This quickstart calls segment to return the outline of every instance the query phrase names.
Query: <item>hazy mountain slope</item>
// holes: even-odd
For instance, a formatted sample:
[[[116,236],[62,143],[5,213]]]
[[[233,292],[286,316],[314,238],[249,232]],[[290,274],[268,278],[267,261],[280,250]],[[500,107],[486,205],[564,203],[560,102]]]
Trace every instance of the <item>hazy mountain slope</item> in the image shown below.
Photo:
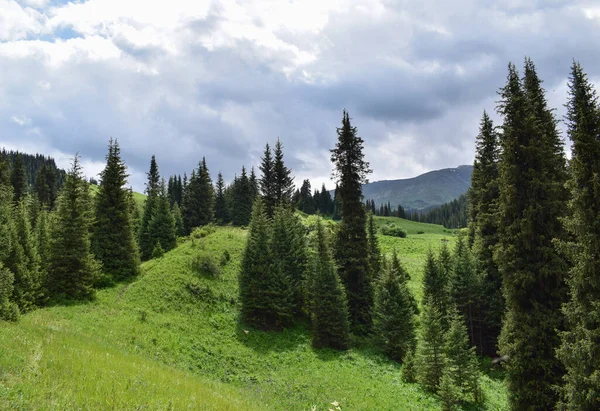
[[[419,210],[442,204],[452,200],[467,192],[471,181],[472,165],[463,165],[458,167],[432,171],[410,179],[388,180],[372,182],[363,186],[363,198],[375,200],[377,206],[389,202],[394,209],[399,203],[406,209]]]

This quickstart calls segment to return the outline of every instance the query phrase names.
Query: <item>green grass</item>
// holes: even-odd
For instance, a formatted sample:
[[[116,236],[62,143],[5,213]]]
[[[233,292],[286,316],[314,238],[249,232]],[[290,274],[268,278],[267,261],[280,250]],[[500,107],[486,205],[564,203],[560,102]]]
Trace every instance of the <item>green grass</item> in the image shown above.
[[[440,408],[439,400],[416,385],[402,383],[400,376],[401,366],[391,361],[363,341],[357,341],[354,348],[346,352],[313,349],[307,324],[280,332],[262,332],[238,325],[237,274],[247,231],[235,228],[218,228],[216,232],[204,238],[187,241],[161,258],[142,264],[143,275],[131,283],[100,291],[95,302],[86,304],[45,308],[23,316],[19,324],[0,323],[0,409],[212,409],[309,410],[314,406],[319,410],[328,410],[332,401],[339,401],[343,410],[436,410]],[[427,227],[411,222],[413,226],[404,226],[409,234],[407,238],[380,238],[386,253],[396,246],[415,281],[423,256],[419,251],[438,243],[443,236],[453,237],[438,226]],[[199,253],[212,254],[218,264],[225,249],[231,254],[231,261],[223,267],[219,278],[200,277],[190,271],[190,260]],[[482,381],[487,401],[481,410],[505,410],[505,389],[502,380],[484,375]],[[414,230],[424,229],[426,234],[410,234]]]

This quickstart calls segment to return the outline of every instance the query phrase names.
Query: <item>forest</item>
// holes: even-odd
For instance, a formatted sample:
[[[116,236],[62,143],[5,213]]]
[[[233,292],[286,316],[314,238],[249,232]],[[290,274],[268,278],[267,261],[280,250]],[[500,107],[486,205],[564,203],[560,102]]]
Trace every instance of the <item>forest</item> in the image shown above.
[[[192,172],[162,177],[155,155],[150,160],[143,204],[138,201],[127,182],[127,170],[117,139],[108,142],[105,168],[92,183],[84,178],[78,154],[65,174],[46,156],[0,151],[0,329],[20,335],[20,326],[39,311],[51,317],[79,305],[96,307],[112,298],[145,298],[135,281],[149,281],[164,261],[170,264],[144,292],[163,290],[166,301],[181,309],[165,329],[141,343],[144,329],[166,312],[156,300],[149,302],[152,309],[129,309],[136,325],[131,337],[136,355],[150,350],[152,357],[178,369],[196,372],[204,377],[220,373],[214,359],[222,349],[194,342],[188,352],[178,348],[188,336],[169,334],[172,328],[185,327],[184,314],[198,312],[197,300],[224,309],[223,317],[195,317],[195,322],[211,324],[214,334],[228,329],[239,340],[262,338],[256,359],[285,356],[277,338],[306,341],[313,354],[334,358],[338,364],[366,361],[388,364],[377,370],[379,377],[423,393],[421,400],[406,397],[395,409],[414,405],[423,409],[600,410],[600,282],[600,107],[594,87],[577,61],[571,67],[565,125],[572,152],[568,162],[555,113],[548,102],[534,63],[526,57],[521,73],[511,62],[495,108],[502,121],[496,126],[484,110],[480,122],[471,187],[467,195],[434,209],[417,213],[364,199],[361,188],[372,171],[365,156],[363,140],[345,109],[330,154],[335,188],[333,196],[325,186],[313,191],[309,179],[298,185],[285,161],[282,141],[266,145],[258,168],[242,166],[234,180],[227,185],[219,171],[214,182],[205,157]],[[237,357],[231,356],[219,384],[274,384],[279,396],[263,399],[275,410],[282,400],[289,409],[307,409],[324,394],[309,384],[291,388],[293,377],[280,384],[275,376],[249,377]],[[408,227],[417,223],[441,224],[447,229],[414,260],[402,242],[425,233],[426,224],[412,232]],[[22,394],[10,390],[10,376],[18,373],[0,360],[0,407],[27,407]],[[185,282],[185,297],[164,279],[180,264],[178,250],[187,250],[185,268],[201,279]],[[357,401],[347,409],[393,409],[387,398],[371,404]],[[65,407],[111,408],[81,399]],[[494,379],[501,379],[506,399],[494,399]],[[134,396],[129,403],[115,402],[112,406],[130,408],[146,403]],[[326,387],[335,392],[343,383],[332,378]],[[96,326],[110,338],[111,330],[100,320]],[[224,338],[222,350],[240,350]],[[261,394],[254,393],[248,401],[262,402]],[[287,400],[280,397],[287,386],[292,392]],[[197,361],[179,364],[186,355]],[[226,409],[217,399],[212,409]],[[334,410],[345,407],[332,398]],[[229,245],[212,252],[220,241]],[[242,408],[259,409],[246,402]]]

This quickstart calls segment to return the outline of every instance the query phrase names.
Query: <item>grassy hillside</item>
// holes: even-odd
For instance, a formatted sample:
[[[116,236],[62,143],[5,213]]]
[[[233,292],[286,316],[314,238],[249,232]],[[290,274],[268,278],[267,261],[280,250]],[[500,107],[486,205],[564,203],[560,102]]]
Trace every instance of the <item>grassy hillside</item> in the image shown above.
[[[439,400],[413,384],[404,384],[400,378],[401,366],[388,360],[375,350],[358,341],[357,347],[345,352],[312,349],[306,324],[280,332],[261,332],[238,325],[237,273],[247,231],[235,228],[220,228],[205,237],[188,240],[162,258],[143,263],[143,275],[133,282],[98,292],[98,299],[92,303],[63,307],[50,307],[25,315],[18,324],[0,323],[0,409],[250,409],[328,410],[332,401],[339,401],[343,410],[435,410],[440,408]],[[412,288],[417,291],[424,250],[440,243],[441,238],[453,239],[453,234],[440,227],[398,220],[410,234],[404,239],[381,237],[384,252],[397,248],[412,277]],[[216,278],[191,271],[190,261],[197,255],[204,254],[219,262],[226,249],[231,257]],[[483,409],[500,410],[505,408],[504,387],[501,381],[484,375],[482,382],[487,400]]]
[[[365,199],[375,200],[376,205],[391,203],[392,208],[397,208],[398,203],[406,209],[420,210],[443,204],[453,200],[466,193],[470,186],[472,166],[465,165],[458,167],[432,171],[410,179],[390,180],[372,182],[363,186],[363,194]]]

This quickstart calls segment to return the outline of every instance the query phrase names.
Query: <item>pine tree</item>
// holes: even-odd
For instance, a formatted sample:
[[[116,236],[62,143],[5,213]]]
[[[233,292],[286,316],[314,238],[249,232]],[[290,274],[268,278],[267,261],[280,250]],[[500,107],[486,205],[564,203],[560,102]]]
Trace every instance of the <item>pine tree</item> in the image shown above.
[[[17,321],[20,314],[17,304],[12,301],[14,276],[8,269],[4,267],[0,260],[0,321]]]
[[[43,163],[37,173],[35,185],[35,192],[41,204],[48,207],[49,209],[53,209],[56,198],[56,192],[57,176],[56,169],[49,164]]]
[[[451,316],[449,328],[444,338],[445,344],[444,350],[445,364],[442,380],[447,377],[452,388],[452,391],[456,393],[456,399],[460,402],[477,402],[480,398],[480,391],[478,375],[478,362],[474,346],[469,343],[469,339],[463,316],[457,310],[453,310]]]
[[[307,178],[303,183],[301,187],[297,206],[299,210],[307,214],[315,214],[315,208],[311,191],[311,186],[310,182]]]
[[[415,339],[415,313],[412,296],[405,281],[401,280],[401,274],[391,267],[382,272],[382,277],[377,281],[374,311],[374,332],[389,357],[400,362],[414,347]]]
[[[442,271],[442,265],[439,261],[445,261],[447,257],[442,247],[440,251],[440,260],[436,259],[432,250],[429,249],[426,257],[426,261],[423,279],[423,304],[429,304],[439,313],[444,329],[448,328],[446,316],[449,303],[448,288],[448,283],[449,277]]]
[[[40,293],[41,287],[40,280],[40,263],[34,239],[32,235],[27,208],[24,199],[13,209],[13,219],[14,223],[10,235],[11,248],[9,256],[5,266],[14,274],[13,295],[12,301],[17,304],[20,312],[25,313],[35,308],[37,302],[40,298]]]
[[[331,160],[334,164],[337,178],[339,182],[338,190],[342,208],[341,213],[342,218],[336,239],[335,254],[340,276],[347,293],[351,330],[357,334],[366,334],[370,332],[372,324],[373,288],[369,269],[367,236],[366,229],[366,215],[362,202],[362,184],[366,182],[369,171],[369,165],[364,159],[362,138],[358,137],[356,128],[351,126],[348,114],[345,110],[343,114],[342,127],[337,129],[338,141],[335,148],[331,150]]]
[[[349,346],[349,326],[347,302],[344,290],[335,268],[324,230],[319,217],[317,224],[316,255],[314,259],[310,285],[311,315],[313,335],[312,347],[319,348],[327,347],[345,351]]]
[[[147,180],[145,192],[147,196],[144,205],[144,211],[142,215],[139,232],[139,246],[140,256],[142,260],[147,260],[151,258],[152,252],[156,241],[151,238],[150,229],[150,222],[154,214],[155,214],[158,201],[158,194],[160,182],[160,176],[157,163],[154,154],[151,158],[150,169],[147,175]]]
[[[378,240],[376,234],[376,228],[374,223],[373,214],[369,212],[368,221],[368,250],[369,264],[371,276],[371,280],[378,278],[381,272],[382,264],[382,258]]]
[[[214,216],[216,221],[221,224],[227,224],[230,220],[229,213],[226,202],[225,195],[225,186],[221,172],[219,172],[216,187],[215,194],[215,205]]]
[[[152,247],[153,253],[158,244],[163,252],[167,252],[175,248],[177,239],[176,228],[176,222],[172,214],[166,189],[164,178],[159,185],[157,202],[155,211],[150,221],[149,228],[150,237],[153,244]]]
[[[128,195],[129,213],[131,218],[132,228],[134,234],[134,238],[139,240],[140,236],[142,220],[142,216],[140,210],[136,201],[133,195],[133,191],[131,187],[127,191]]]
[[[103,267],[102,273],[104,277],[104,283],[109,284],[115,281],[121,281],[137,276],[140,272],[140,258],[134,234],[134,227],[130,212],[130,195],[126,187],[128,174],[126,166],[121,158],[118,141],[111,138],[109,142],[106,158],[106,166],[100,174],[101,181],[95,199],[95,217],[92,235],[92,251]]]
[[[445,363],[444,348],[444,332],[441,315],[435,306],[426,300],[422,306],[421,323],[421,327],[418,334],[417,345],[415,355],[415,364],[417,380],[423,387],[432,392],[437,392],[443,372]]]
[[[273,230],[271,242],[271,251],[273,255],[274,263],[277,268],[287,279],[291,288],[293,305],[295,314],[300,314],[305,306],[305,291],[307,264],[307,252],[304,234],[304,227],[299,219],[290,208],[282,205],[275,206],[273,221]]]
[[[252,192],[246,172],[245,167],[242,167],[242,173],[240,177],[234,181],[232,196],[232,218],[233,224],[237,226],[248,225],[250,221],[251,217],[254,198],[252,196]]]
[[[453,269],[448,283],[450,300],[462,316],[467,325],[469,338],[471,345],[475,345],[480,344],[480,339],[481,331],[479,313],[480,289],[479,280],[474,271],[471,253],[466,242],[464,237],[460,236],[455,246],[453,259],[454,261]]]
[[[244,251],[239,278],[240,284],[241,315],[244,322],[261,329],[279,329],[286,325],[290,322],[294,305],[293,296],[289,279],[285,274],[280,264],[275,263],[272,250],[272,231],[262,199],[258,198],[254,203],[246,247]]]
[[[267,213],[268,216],[272,216],[276,204],[275,189],[274,162],[271,149],[267,142],[265,149],[259,168],[261,172],[261,177],[259,181],[260,189]]]
[[[572,241],[560,244],[560,250],[565,252],[572,264],[568,277],[570,299],[563,308],[567,323],[567,330],[561,335],[562,343],[558,351],[558,356],[566,368],[563,387],[561,391],[563,407],[569,410],[600,410],[600,356],[600,285],[598,274],[600,270],[600,160],[600,105],[595,91],[579,63],[573,62],[569,83],[569,98],[566,117],[569,137],[572,142],[572,158],[570,164],[570,178],[568,185],[572,195],[569,205],[570,215],[564,220],[565,227],[571,235]]]
[[[507,368],[507,382],[511,409],[545,410],[554,408],[557,401],[555,386],[559,383],[564,371],[554,354],[560,343],[558,332],[564,326],[560,308],[566,297],[564,275],[567,270],[566,264],[553,247],[553,239],[564,237],[559,220],[566,210],[565,162],[553,113],[547,107],[540,81],[530,60],[526,60],[524,78],[522,83],[513,64],[509,65],[508,83],[501,91],[500,114],[504,116],[503,132],[500,141],[502,149],[499,164],[499,244],[495,255],[499,269],[503,276],[503,286],[507,310],[500,338],[500,352],[510,357]]]
[[[99,273],[100,266],[91,253],[90,236],[90,230],[92,222],[92,202],[89,192],[88,184],[83,178],[78,156],[76,154],[60,195],[57,200],[56,220],[53,225],[48,278],[48,288],[51,295],[56,298],[65,297],[71,299],[90,299],[94,297],[93,285]]]
[[[40,282],[41,292],[37,304],[39,306],[43,305],[46,301],[48,297],[48,292],[47,287],[50,258],[51,244],[51,236],[52,228],[50,219],[52,215],[45,209],[42,210],[38,216],[38,220],[35,229],[34,235],[37,252],[39,256],[40,276]]]
[[[254,167],[252,167],[249,179],[250,188],[252,196],[253,199],[260,194],[259,183],[255,173]]]
[[[179,206],[177,202],[174,202],[171,211],[175,224],[175,228],[176,236],[178,237],[185,236],[186,234],[185,227],[183,221],[181,212]]]
[[[502,291],[502,277],[493,258],[494,250],[498,242],[498,223],[497,219],[498,209],[498,172],[499,146],[498,135],[489,116],[484,112],[480,125],[480,129],[476,141],[476,154],[471,181],[471,187],[468,193],[469,201],[469,227],[470,233],[469,240],[472,245],[475,270],[481,282],[481,342],[477,344],[481,354],[492,356],[496,354],[498,337],[500,333],[505,306]]]
[[[182,207],[182,211],[184,222],[187,232],[191,232],[193,228],[209,224],[214,220],[214,190],[209,172],[207,167],[205,158],[203,158],[196,172],[193,172],[185,194]]]
[[[274,149],[273,170],[273,191],[275,204],[290,204],[294,186],[293,182],[294,178],[290,175],[292,170],[285,165],[283,158],[283,146],[280,140],[278,139]]]
[[[22,155],[17,152],[14,158],[12,166],[11,179],[11,183],[13,188],[14,200],[15,203],[19,203],[23,199],[27,192],[27,181],[24,161]]]

